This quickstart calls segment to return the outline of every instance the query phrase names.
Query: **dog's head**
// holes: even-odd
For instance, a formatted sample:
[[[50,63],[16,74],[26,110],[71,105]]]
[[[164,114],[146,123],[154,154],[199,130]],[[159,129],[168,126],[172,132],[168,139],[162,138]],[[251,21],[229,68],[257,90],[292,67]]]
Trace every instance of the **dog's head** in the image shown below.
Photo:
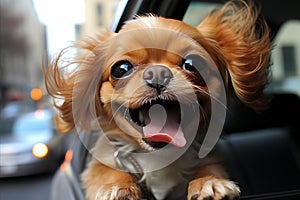
[[[62,131],[68,131],[78,124],[84,128],[91,128],[90,123],[96,120],[105,131],[111,140],[115,140],[119,138],[145,150],[151,150],[170,144],[179,147],[184,147],[189,141],[187,134],[190,124],[197,121],[197,129],[206,131],[210,120],[212,101],[224,103],[219,101],[222,89],[231,90],[246,104],[254,108],[261,108],[264,104],[262,96],[263,90],[267,82],[270,47],[269,33],[264,21],[260,20],[258,14],[252,6],[238,6],[233,3],[228,3],[219,10],[214,11],[196,28],[175,20],[152,16],[140,17],[125,24],[119,33],[106,33],[95,39],[85,40],[76,44],[75,48],[88,52],[79,56],[71,64],[77,64],[76,69],[72,72],[60,69],[62,54],[52,63],[46,72],[46,82],[49,93],[56,98],[63,98],[63,104],[57,106],[60,112],[56,126]]]

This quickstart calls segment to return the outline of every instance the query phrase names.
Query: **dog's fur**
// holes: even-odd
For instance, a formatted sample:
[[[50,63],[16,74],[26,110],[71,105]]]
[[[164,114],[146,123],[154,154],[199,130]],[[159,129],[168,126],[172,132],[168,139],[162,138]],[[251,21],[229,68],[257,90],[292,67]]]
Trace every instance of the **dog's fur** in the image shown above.
[[[183,98],[184,103],[189,103],[189,86],[193,88],[200,104],[201,116],[206,116],[206,120],[200,120],[198,134],[184,154],[174,162],[164,168],[151,172],[145,173],[145,178],[148,188],[157,199],[203,199],[210,196],[214,199],[221,199],[225,197],[232,199],[240,194],[239,188],[232,182],[228,180],[221,166],[210,156],[204,159],[198,159],[198,153],[201,142],[211,115],[211,108],[210,92],[203,78],[204,74],[195,73],[181,68],[183,57],[193,51],[194,46],[201,45],[207,53],[200,54],[205,60],[212,59],[223,79],[227,91],[233,91],[242,102],[255,109],[260,109],[264,107],[266,102],[263,93],[264,88],[268,81],[268,71],[271,47],[268,28],[265,22],[251,3],[247,4],[242,2],[235,1],[227,3],[221,8],[210,13],[196,28],[175,20],[152,16],[139,17],[126,23],[119,33],[106,32],[94,39],[87,39],[76,43],[73,47],[86,53],[79,53],[75,60],[67,63],[63,62],[64,51],[49,65],[45,72],[46,84],[49,94],[63,102],[57,102],[56,106],[60,112],[57,118],[57,129],[63,133],[72,130],[78,123],[82,129],[93,129],[88,125],[93,119],[97,118],[106,136],[113,142],[118,143],[117,148],[122,148],[132,152],[150,152],[156,150],[150,143],[146,143],[143,139],[143,135],[128,122],[120,110],[114,110],[112,104],[125,105],[126,109],[136,109],[156,99],[176,100],[174,94]],[[82,175],[83,186],[88,200],[99,199],[103,200],[114,199],[140,199],[142,195],[139,185],[132,175],[103,164],[96,159],[92,159]],[[161,65],[170,70],[173,76],[169,83],[159,92],[148,84],[142,79],[144,71],[154,65]],[[135,66],[135,71],[122,80],[111,75],[111,69],[120,60],[128,60]],[[94,151],[97,155],[102,152],[101,148],[97,142]],[[77,68],[73,70],[64,69],[75,64]],[[210,81],[215,81],[213,75]],[[217,83],[213,86],[219,87]]]

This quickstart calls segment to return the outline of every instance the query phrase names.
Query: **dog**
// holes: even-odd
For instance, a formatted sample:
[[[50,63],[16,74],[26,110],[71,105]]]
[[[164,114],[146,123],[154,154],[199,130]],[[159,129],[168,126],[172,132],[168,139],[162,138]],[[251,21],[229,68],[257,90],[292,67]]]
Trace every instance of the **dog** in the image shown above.
[[[118,33],[106,32],[93,39],[89,38],[76,42],[73,47],[79,51],[73,60],[64,60],[65,49],[50,64],[45,71],[46,86],[50,95],[56,99],[55,106],[59,112],[56,121],[57,130],[67,132],[75,128],[89,132],[100,130],[99,137],[91,151],[93,155],[81,176],[86,199],[95,200],[179,199],[199,200],[208,199],[233,199],[240,196],[240,190],[237,184],[229,180],[218,157],[213,150],[204,157],[199,158],[199,151],[204,144],[210,128],[209,124],[214,123],[214,104],[226,110],[226,103],[221,99],[233,93],[245,104],[257,110],[264,108],[267,102],[263,92],[268,82],[268,75],[270,63],[270,53],[272,48],[268,26],[252,2],[228,1],[222,8],[212,11],[196,28],[179,21],[151,15],[141,16],[127,22]],[[217,116],[214,127],[222,125],[222,117]]]

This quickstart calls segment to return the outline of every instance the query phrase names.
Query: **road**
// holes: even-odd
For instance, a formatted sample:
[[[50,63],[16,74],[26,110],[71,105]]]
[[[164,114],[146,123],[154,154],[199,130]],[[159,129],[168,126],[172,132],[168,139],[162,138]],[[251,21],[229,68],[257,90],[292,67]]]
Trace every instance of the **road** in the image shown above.
[[[54,174],[47,174],[43,175],[35,176],[30,176],[18,178],[8,178],[0,179],[0,200],[49,200],[49,198],[51,182],[53,175]]]

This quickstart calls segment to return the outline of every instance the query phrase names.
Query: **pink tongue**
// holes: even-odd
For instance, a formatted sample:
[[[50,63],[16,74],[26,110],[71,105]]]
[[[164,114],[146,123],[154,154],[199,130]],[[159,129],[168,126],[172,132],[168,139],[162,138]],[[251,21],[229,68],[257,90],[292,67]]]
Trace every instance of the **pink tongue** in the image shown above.
[[[143,114],[146,126],[143,128],[143,132],[146,139],[152,142],[164,142],[172,144],[178,147],[184,147],[186,143],[186,140],[183,133],[179,123],[178,122],[179,118],[179,114],[177,113],[175,109],[165,108],[158,104],[154,104],[149,110],[149,114],[146,110],[141,113]]]

